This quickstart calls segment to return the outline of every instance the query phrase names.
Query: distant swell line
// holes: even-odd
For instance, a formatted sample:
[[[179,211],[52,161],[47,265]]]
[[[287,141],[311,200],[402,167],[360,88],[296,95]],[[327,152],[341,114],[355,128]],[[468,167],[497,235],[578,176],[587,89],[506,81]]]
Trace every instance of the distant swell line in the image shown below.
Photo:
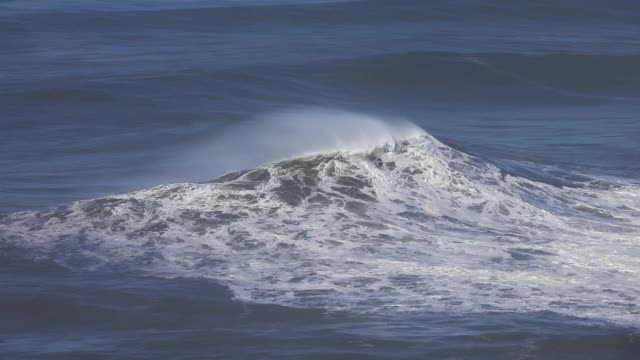
[[[640,94],[640,73],[638,69],[640,55],[552,54],[486,53],[407,52],[403,53],[377,55],[341,62],[334,76],[339,80],[343,80],[362,85],[390,87],[462,87],[507,86],[522,85],[574,96],[597,96],[597,91],[610,90],[617,90],[613,98],[621,94],[628,95]]]

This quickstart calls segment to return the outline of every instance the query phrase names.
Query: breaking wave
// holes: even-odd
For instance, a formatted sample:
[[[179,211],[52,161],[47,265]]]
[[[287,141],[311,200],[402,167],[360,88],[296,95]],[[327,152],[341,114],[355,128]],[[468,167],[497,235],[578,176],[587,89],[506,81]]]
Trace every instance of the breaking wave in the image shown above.
[[[636,185],[620,183],[560,187],[508,174],[492,164],[449,147],[426,133],[411,132],[378,140],[372,150],[363,146],[340,151],[318,146],[312,154],[228,174],[209,182],[164,185],[142,191],[81,202],[46,210],[0,216],[0,245],[42,260],[50,260],[74,269],[130,271],[161,277],[206,277],[226,284],[241,301],[375,313],[426,311],[476,312],[481,311],[512,312],[550,311],[562,314],[640,326],[640,273],[640,252],[636,244],[640,234],[640,190]]]

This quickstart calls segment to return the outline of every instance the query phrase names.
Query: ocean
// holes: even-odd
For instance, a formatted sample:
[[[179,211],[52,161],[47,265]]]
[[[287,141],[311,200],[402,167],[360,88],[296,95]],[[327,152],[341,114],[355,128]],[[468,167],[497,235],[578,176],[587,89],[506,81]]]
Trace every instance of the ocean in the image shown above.
[[[0,359],[640,359],[640,2],[629,0],[536,1],[514,0],[373,0],[351,1],[293,0],[0,0]]]

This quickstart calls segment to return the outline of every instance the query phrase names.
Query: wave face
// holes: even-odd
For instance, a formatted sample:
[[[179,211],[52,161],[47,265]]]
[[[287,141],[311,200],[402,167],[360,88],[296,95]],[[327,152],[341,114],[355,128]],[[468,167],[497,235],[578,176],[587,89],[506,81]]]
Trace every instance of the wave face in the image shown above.
[[[228,286],[238,299],[254,302],[372,313],[427,311],[471,312],[484,311],[509,312],[549,311],[567,315],[640,325],[638,270],[640,263],[637,241],[640,236],[640,188],[629,183],[605,186],[558,187],[510,175],[491,164],[447,146],[427,134],[391,142],[366,152],[334,152],[279,162],[245,171],[230,173],[211,182],[163,185],[143,191],[79,202],[49,210],[17,213],[0,217],[1,246],[77,269],[126,271],[164,277],[202,277],[215,279]]]

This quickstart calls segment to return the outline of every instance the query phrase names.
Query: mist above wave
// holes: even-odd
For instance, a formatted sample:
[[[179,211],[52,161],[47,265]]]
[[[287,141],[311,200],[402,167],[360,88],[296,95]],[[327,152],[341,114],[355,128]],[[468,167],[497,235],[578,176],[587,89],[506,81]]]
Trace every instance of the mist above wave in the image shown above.
[[[251,168],[271,162],[314,155],[340,152],[349,153],[362,153],[383,145],[425,134],[423,130],[408,121],[397,119],[388,120],[373,116],[358,113],[315,107],[317,108],[302,108],[274,113],[246,122],[233,125],[214,135],[204,143],[197,146],[175,161],[179,170],[200,180],[209,180],[226,172]]]

